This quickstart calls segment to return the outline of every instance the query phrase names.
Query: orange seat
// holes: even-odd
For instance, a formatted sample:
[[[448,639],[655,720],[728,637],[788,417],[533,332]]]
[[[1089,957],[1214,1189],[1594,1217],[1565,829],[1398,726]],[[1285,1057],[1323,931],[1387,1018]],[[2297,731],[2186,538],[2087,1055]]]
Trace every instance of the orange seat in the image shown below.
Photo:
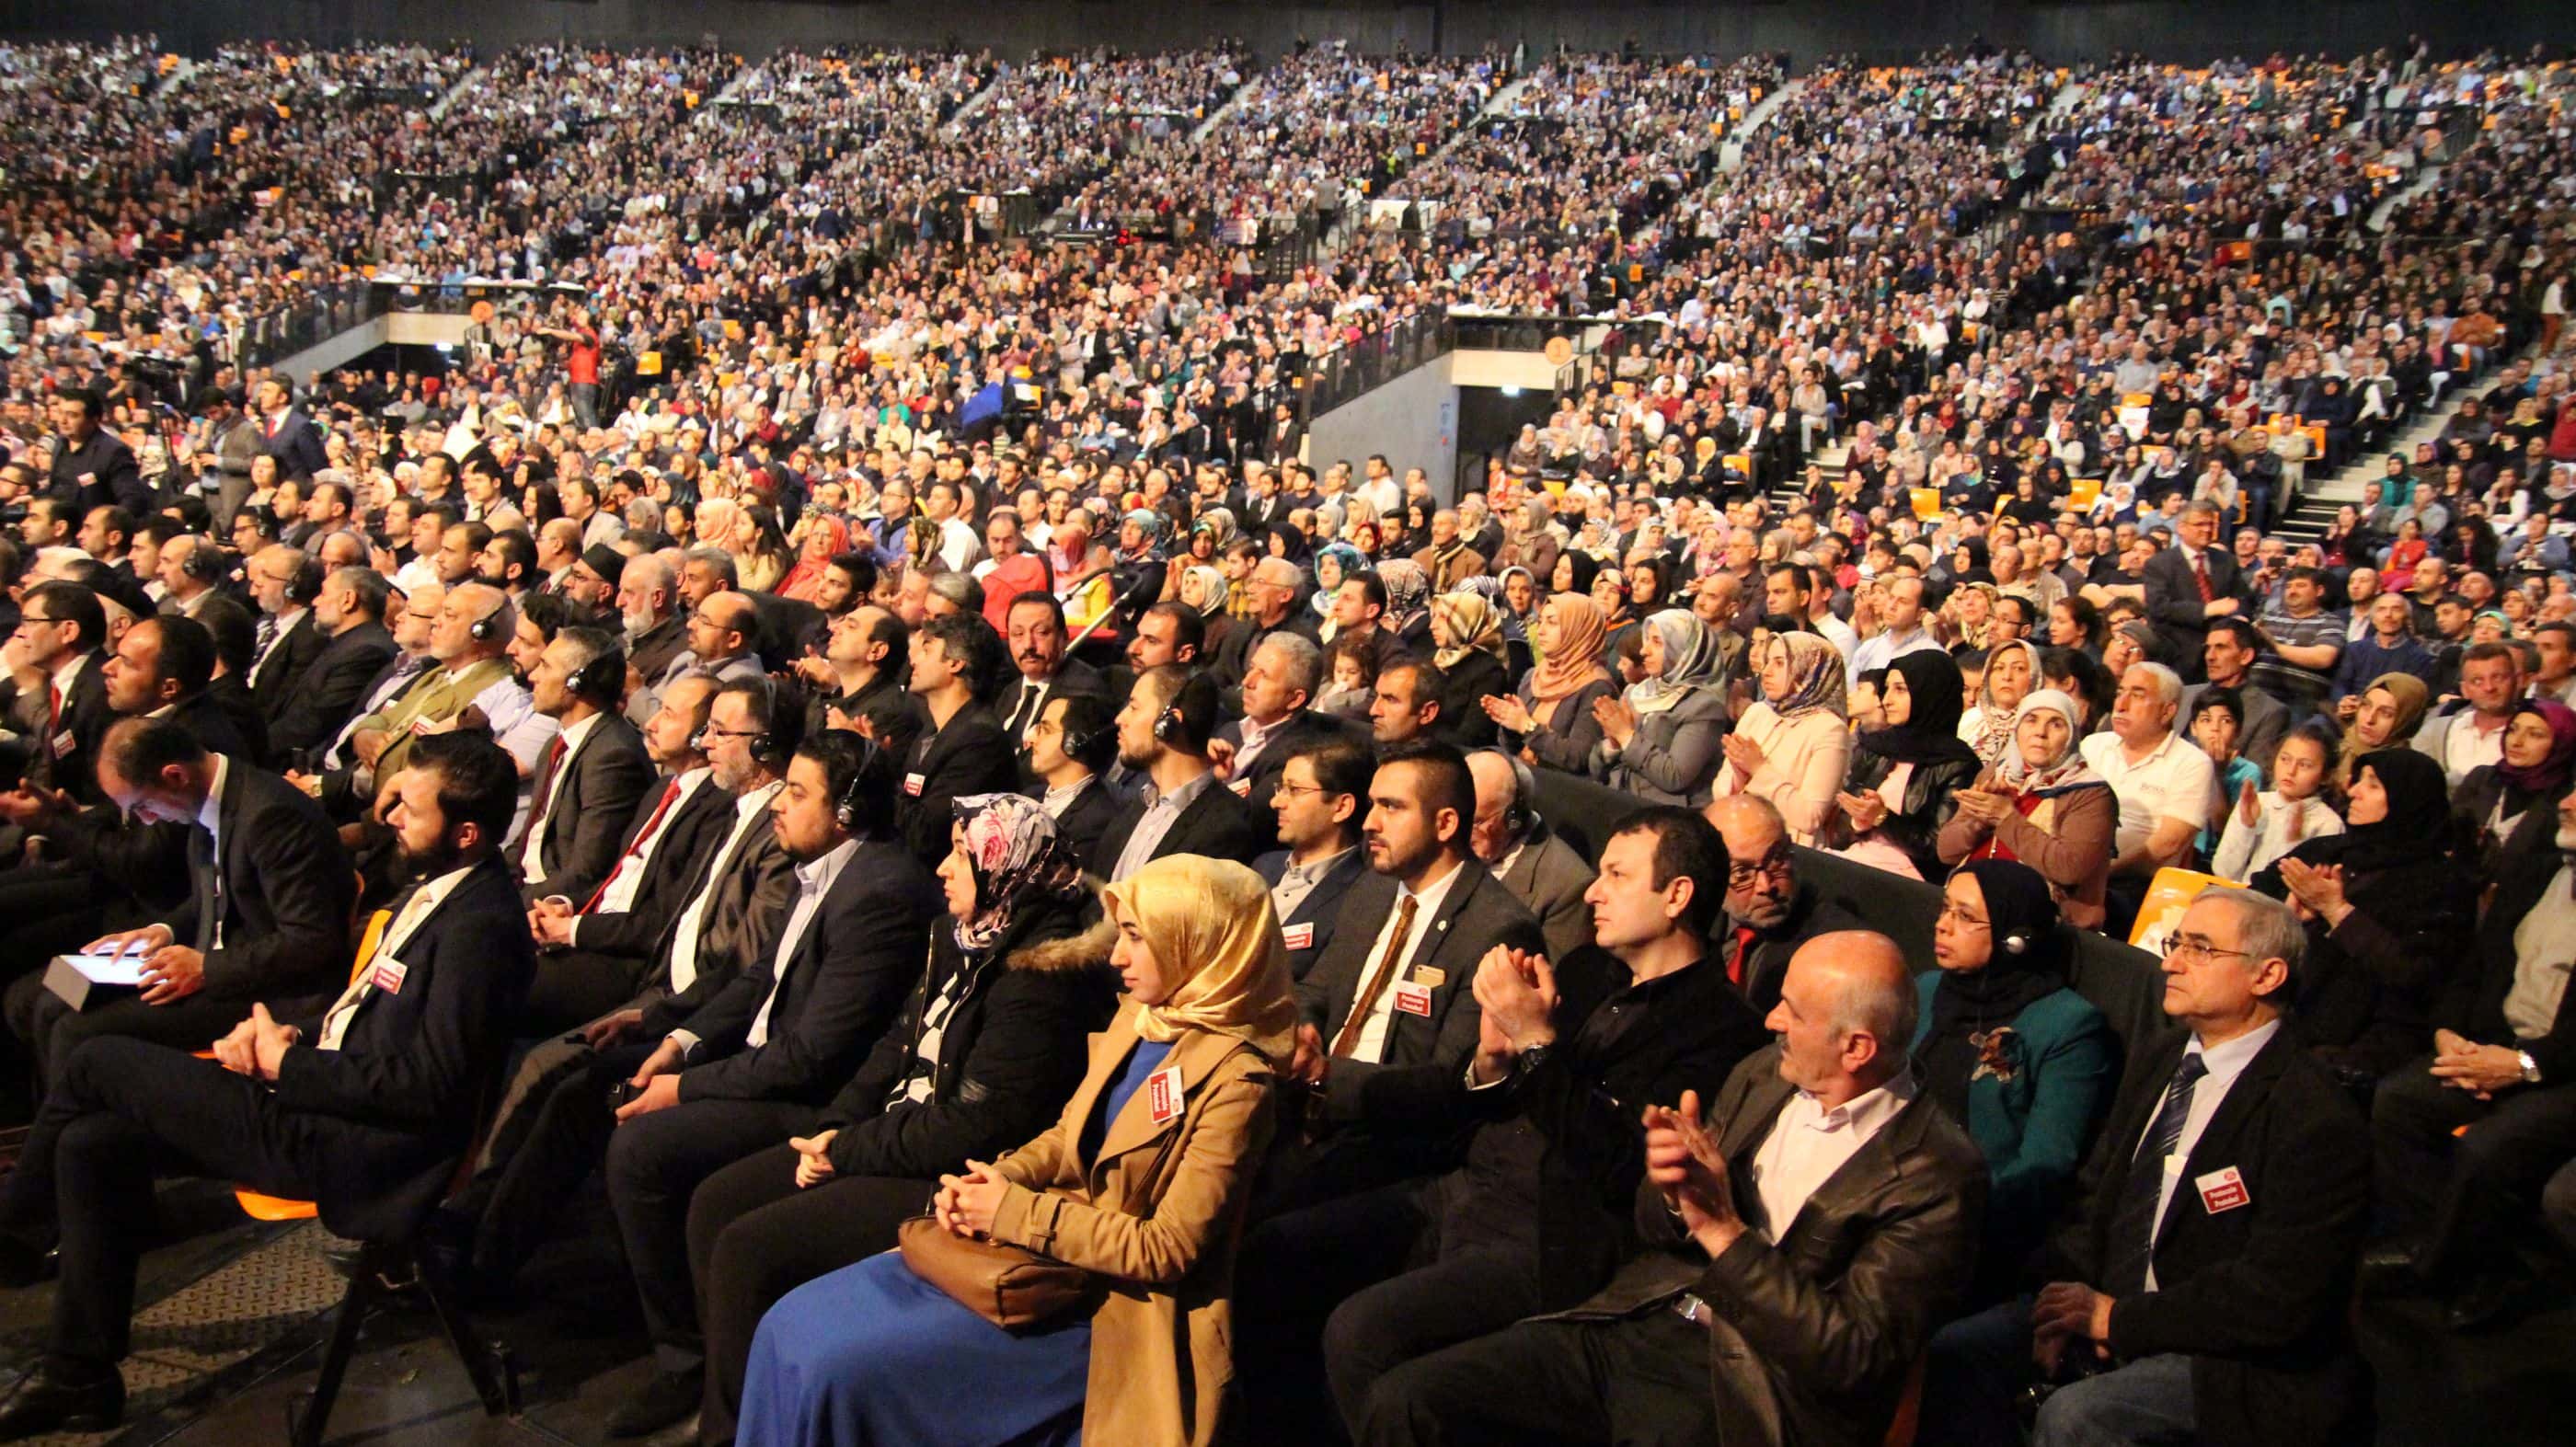
[[[279,1222],[318,1218],[318,1204],[312,1201],[277,1197],[236,1186],[236,1201],[246,1216],[262,1222]],[[353,958],[352,981],[357,978],[358,962],[369,958],[385,921],[380,918],[362,935],[357,953]],[[362,872],[359,876],[360,897],[364,894],[365,880]],[[211,1051],[196,1053],[202,1058],[213,1058]]]

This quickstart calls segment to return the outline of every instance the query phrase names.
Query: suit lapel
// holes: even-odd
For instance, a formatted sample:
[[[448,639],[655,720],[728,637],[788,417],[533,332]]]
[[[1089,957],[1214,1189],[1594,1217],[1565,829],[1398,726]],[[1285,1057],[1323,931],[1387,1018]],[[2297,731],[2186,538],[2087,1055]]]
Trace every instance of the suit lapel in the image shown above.
[[[1140,1084],[1108,1123],[1098,1152],[1089,1165],[1095,1172],[1116,1157],[1152,1144],[1176,1129],[1186,1112],[1186,1102],[1214,1069],[1239,1044],[1234,1038],[1205,1031],[1191,1031],[1173,1046],[1156,1070],[1178,1067],[1181,1073],[1180,1093],[1170,1114],[1160,1122],[1153,1120],[1149,1086]],[[1133,1047],[1109,1074],[1124,1068]],[[1109,1075],[1104,1075],[1101,1089],[1105,1091]]]

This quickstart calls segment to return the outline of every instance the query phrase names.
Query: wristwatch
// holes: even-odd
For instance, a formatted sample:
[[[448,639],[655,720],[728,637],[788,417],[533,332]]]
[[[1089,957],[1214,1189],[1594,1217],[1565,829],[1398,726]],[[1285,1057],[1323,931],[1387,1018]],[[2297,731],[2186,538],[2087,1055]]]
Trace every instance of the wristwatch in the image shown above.
[[[1548,1059],[1553,1043],[1530,1046],[1517,1052],[1514,1059],[1515,1072],[1526,1074],[1538,1068]]]
[[[2528,1050],[2517,1051],[2517,1057],[2520,1069],[2520,1078],[2523,1083],[2536,1085],[2541,1082],[2541,1074],[2536,1061]]]

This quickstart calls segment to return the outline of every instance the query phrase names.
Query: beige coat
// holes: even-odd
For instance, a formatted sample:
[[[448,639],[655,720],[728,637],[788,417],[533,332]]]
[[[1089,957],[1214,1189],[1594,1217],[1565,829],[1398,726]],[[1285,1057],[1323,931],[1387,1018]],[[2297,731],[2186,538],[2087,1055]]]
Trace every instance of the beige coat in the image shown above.
[[[1181,1068],[1182,1109],[1158,1127],[1151,1118],[1149,1089],[1138,1089],[1108,1126],[1096,1160],[1083,1161],[1077,1148],[1095,1104],[1139,1042],[1132,999],[1092,1042],[1087,1074],[1054,1127],[995,1164],[1014,1185],[998,1207],[991,1235],[1104,1275],[1110,1291],[1095,1315],[1083,1426],[1084,1440],[1123,1447],[1201,1447],[1216,1440],[1232,1377],[1230,1295],[1234,1259],[1250,1188],[1274,1129],[1273,1065],[1261,1052],[1231,1037],[1194,1031],[1174,1043],[1164,1065]]]

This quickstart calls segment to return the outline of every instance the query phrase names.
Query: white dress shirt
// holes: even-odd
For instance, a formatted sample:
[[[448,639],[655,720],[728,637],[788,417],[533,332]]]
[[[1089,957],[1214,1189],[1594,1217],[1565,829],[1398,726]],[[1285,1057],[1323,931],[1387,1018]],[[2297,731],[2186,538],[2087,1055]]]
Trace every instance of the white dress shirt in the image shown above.
[[[795,869],[799,891],[775,953],[772,986],[748,1030],[746,1046],[757,1049],[767,1042],[770,1017],[794,963],[798,948],[823,900],[856,851],[857,840],[847,840],[824,855]]]
[[[546,817],[529,819],[520,852],[522,878],[534,882],[547,876],[541,860],[544,841],[551,832],[554,818],[565,795],[566,777],[582,745],[604,715],[595,713],[561,730],[562,754],[556,766]],[[544,783],[540,762],[539,774],[532,784]],[[582,901],[574,899],[576,908]]]
[[[1809,1198],[1879,1131],[1913,1100],[1920,1085],[1909,1069],[1891,1081],[1829,1110],[1811,1093],[1797,1090],[1783,1106],[1754,1158],[1753,1179],[1764,1208],[1767,1227],[1763,1235],[1775,1245],[1785,1236]]]
[[[399,957],[418,928],[476,867],[469,864],[417,887],[381,935],[368,968],[360,972],[326,1014],[317,1048],[337,1051],[355,1014],[371,993],[379,967],[388,963],[403,963]]]
[[[297,605],[275,615],[275,623],[267,647],[259,652],[249,672],[248,683],[252,685],[259,683],[271,660],[276,657],[286,638],[300,623],[308,610]]]
[[[214,938],[196,942],[195,947],[202,952],[210,952],[221,947],[224,911],[223,904],[222,838],[220,828],[220,804],[223,787],[229,771],[229,760],[223,753],[209,751],[213,772],[206,797],[195,820],[209,835],[213,877],[217,895],[213,909]]]
[[[711,778],[711,770],[703,766],[683,772],[676,780],[678,792],[651,833],[631,845],[631,855],[621,855],[590,914],[621,914],[630,912],[654,856],[670,831],[673,818],[690,803],[698,789]],[[578,916],[572,923],[576,944],[579,921]]]
[[[2195,1082],[2191,1103],[2173,1153],[2161,1165],[2162,1176],[2154,1220],[2157,1235],[2195,1146],[2237,1078],[2281,1027],[2277,1018],[2216,1047],[2205,1049],[2196,1036],[2186,1045],[2185,1056],[2199,1054],[2207,1073]],[[2143,1150],[2163,1106],[2161,1094],[2156,1109],[2151,1111],[2131,1154]],[[2149,1292],[2158,1289],[2151,1253],[2144,1284]]]
[[[1356,1060],[1381,1064],[1391,1031],[1398,983],[1411,977],[1413,960],[1424,953],[1427,945],[1440,932],[1438,917],[1446,899],[1465,873],[1463,862],[1418,893],[1400,885],[1398,897],[1364,955],[1356,988],[1365,991],[1391,938],[1404,898],[1409,896],[1418,900],[1411,935],[1399,966],[1374,1002],[1348,1056]]]
[[[768,806],[783,784],[771,783],[740,796],[736,801],[737,816],[733,826],[717,852],[705,883],[678,919],[670,957],[671,972],[670,989],[675,994],[687,990],[697,978],[697,954],[705,914],[719,881],[718,870],[752,828],[769,828]]]

